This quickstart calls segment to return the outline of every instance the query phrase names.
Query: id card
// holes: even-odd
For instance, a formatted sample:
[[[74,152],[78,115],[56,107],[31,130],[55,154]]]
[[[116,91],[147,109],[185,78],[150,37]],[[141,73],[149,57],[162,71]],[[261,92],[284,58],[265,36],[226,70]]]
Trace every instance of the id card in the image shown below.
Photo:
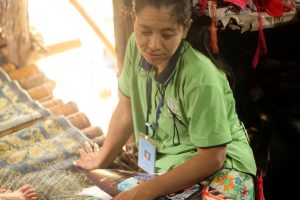
[[[151,140],[151,138],[147,138],[143,133],[142,135],[139,139],[139,145],[138,162],[138,166],[150,174],[154,174],[155,172],[156,151],[156,148],[154,144]]]

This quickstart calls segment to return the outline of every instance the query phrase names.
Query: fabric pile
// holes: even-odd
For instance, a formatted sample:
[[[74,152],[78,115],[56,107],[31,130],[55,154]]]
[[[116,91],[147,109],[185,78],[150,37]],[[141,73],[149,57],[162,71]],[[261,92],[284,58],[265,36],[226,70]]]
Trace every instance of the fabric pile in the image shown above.
[[[222,1],[212,0],[211,1],[205,0],[194,0],[194,3],[199,10],[198,15],[203,13],[211,18],[211,46],[214,53],[218,53],[217,30],[227,29],[235,30],[239,30],[243,33],[249,31],[258,31],[258,41],[256,51],[253,58],[252,67],[255,68],[258,64],[259,58],[267,53],[267,45],[263,29],[281,26],[285,24],[295,23],[299,21],[299,2],[295,0],[272,0],[268,1],[264,0],[226,0]]]

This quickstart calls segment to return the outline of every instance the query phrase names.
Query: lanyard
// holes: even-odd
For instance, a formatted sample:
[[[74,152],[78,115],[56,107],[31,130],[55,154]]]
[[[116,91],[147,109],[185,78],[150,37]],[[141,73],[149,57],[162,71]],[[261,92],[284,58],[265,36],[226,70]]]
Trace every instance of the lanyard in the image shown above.
[[[161,109],[164,103],[165,89],[165,87],[161,88],[163,89],[158,88],[159,90],[160,96],[161,96],[157,107],[156,110],[156,115],[155,123],[149,123],[149,117],[151,110],[151,103],[152,85],[152,80],[148,75],[147,80],[147,84],[146,88],[147,96],[147,107],[146,124],[145,122],[146,128],[146,135],[149,135],[149,128],[151,128],[153,134],[152,136],[154,139],[156,131],[158,127],[158,123],[160,112],[161,114]]]
[[[151,79],[148,74],[147,81],[146,89],[147,95],[147,107],[146,124],[145,122],[146,128],[146,135],[149,136],[149,128],[151,128],[153,134],[152,135],[153,139],[155,137],[156,131],[158,127],[158,123],[160,112],[161,114],[161,109],[164,103],[165,92],[166,86],[164,85],[160,89],[159,85],[158,88],[160,95],[160,99],[158,105],[156,109],[156,115],[155,123],[150,123],[149,121],[149,117],[151,110],[151,104],[152,84],[152,79]],[[168,106],[168,108],[172,115],[173,119],[174,132],[173,133],[173,145],[175,145],[175,146],[180,144],[180,139],[176,123],[176,115]],[[175,140],[175,135],[177,140],[176,142]]]
[[[146,135],[149,136],[149,128],[151,128],[153,134],[152,137],[155,137],[156,131],[158,127],[158,122],[161,109],[164,104],[165,91],[169,80],[173,72],[176,65],[176,63],[181,54],[181,49],[184,47],[183,43],[182,41],[180,45],[178,48],[172,58],[168,66],[167,66],[159,77],[157,77],[157,82],[162,83],[162,87],[157,86],[161,97],[160,98],[157,108],[156,107],[155,123],[150,123],[149,120],[149,116],[151,112],[151,104],[152,84],[152,80],[150,76],[149,75],[149,67],[144,67],[147,71],[148,69],[148,74],[146,88],[147,110],[146,120],[145,125],[146,131]],[[178,119],[175,113],[167,106],[168,110],[171,112],[173,119],[174,132],[173,133],[173,144],[176,145],[180,144],[180,140],[178,130],[176,124],[176,118],[178,121]],[[165,77],[166,77],[166,75],[168,79],[162,78]],[[177,140],[176,142],[175,140],[175,136]]]

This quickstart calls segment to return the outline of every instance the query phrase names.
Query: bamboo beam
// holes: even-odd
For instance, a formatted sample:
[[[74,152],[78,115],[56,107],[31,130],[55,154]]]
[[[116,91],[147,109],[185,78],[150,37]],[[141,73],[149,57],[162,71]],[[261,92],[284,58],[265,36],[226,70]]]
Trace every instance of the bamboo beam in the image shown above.
[[[58,43],[49,45],[47,47],[48,53],[45,55],[49,56],[69,50],[81,47],[81,43],[80,39],[73,39],[75,40],[71,40]]]
[[[72,4],[86,21],[91,27],[95,32],[99,38],[104,44],[112,55],[115,57],[116,57],[115,47],[114,49],[114,47],[106,37],[105,35],[92,19],[81,5],[77,0],[70,0],[70,1]]]
[[[80,39],[72,39],[74,40],[70,40],[57,43],[48,45],[43,47],[43,50],[45,50],[41,53],[36,53],[33,55],[32,56],[32,60],[35,61],[36,61],[42,58],[54,55],[60,53],[62,53],[66,51],[81,47],[81,43]]]

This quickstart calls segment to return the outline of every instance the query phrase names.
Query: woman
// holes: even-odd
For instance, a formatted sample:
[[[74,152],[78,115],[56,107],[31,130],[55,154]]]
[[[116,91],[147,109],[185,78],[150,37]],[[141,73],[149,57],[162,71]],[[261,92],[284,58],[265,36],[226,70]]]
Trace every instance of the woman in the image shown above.
[[[210,186],[220,191],[226,196],[232,199],[254,199],[253,176],[256,172],[256,167],[252,151],[248,142],[247,132],[237,116],[235,109],[235,102],[225,73],[214,65],[211,60],[195,49],[185,39],[192,24],[192,1],[182,0],[134,0],[133,7],[135,16],[134,23],[134,32],[129,39],[127,47],[123,69],[119,82],[119,86],[121,93],[119,102],[111,120],[107,137],[100,152],[97,146],[93,148],[86,144],[84,149],[79,150],[81,157],[73,164],[86,169],[105,168],[110,165],[133,131],[139,147],[139,155],[144,155],[145,151],[149,152],[155,163],[148,163],[139,156],[139,165],[148,172],[162,172],[163,174],[132,189],[118,195],[113,199],[137,199],[150,200],[188,187],[203,180],[207,180]]]
[[[38,199],[36,191],[30,185],[26,184],[17,190],[13,192],[12,192],[9,190],[4,189],[0,189],[0,199],[3,200],[36,200]]]

